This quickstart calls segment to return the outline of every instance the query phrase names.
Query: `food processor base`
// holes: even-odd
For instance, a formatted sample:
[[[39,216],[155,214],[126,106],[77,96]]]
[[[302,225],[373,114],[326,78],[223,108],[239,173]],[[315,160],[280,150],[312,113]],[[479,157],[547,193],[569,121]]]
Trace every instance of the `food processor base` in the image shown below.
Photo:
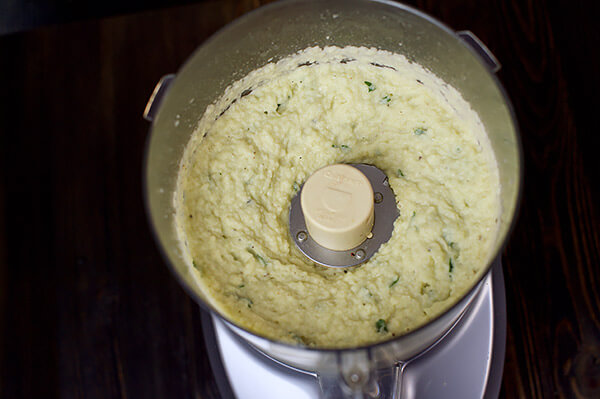
[[[482,282],[483,286],[479,294],[454,327],[442,340],[429,350],[407,363],[403,369],[400,398],[497,398],[500,390],[504,362],[506,334],[506,310],[504,282],[501,264],[498,259]],[[315,374],[287,367],[270,359],[237,336],[216,316],[202,312],[203,329],[210,360],[221,395],[226,398],[318,398],[320,391]]]

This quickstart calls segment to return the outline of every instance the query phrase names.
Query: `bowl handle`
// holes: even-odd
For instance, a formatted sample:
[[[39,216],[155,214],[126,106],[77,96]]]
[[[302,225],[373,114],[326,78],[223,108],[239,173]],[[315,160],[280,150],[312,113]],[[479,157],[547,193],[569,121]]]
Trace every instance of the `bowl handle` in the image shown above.
[[[143,118],[148,121],[152,122],[154,119],[159,108],[161,102],[164,96],[168,90],[175,76],[174,74],[169,74],[163,76],[156,85],[148,101],[143,114]]]
[[[463,42],[475,51],[476,54],[479,55],[482,60],[488,67],[492,73],[497,73],[501,69],[501,65],[499,61],[484,43],[472,32],[468,30],[464,30],[462,31],[457,31],[456,33]]]

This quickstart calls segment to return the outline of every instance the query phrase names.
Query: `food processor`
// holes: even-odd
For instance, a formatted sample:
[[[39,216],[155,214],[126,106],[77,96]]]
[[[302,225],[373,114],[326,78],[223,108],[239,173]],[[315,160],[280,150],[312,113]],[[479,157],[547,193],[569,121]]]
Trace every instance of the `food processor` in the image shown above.
[[[150,221],[158,243],[175,277],[203,309],[203,324],[211,362],[224,397],[257,398],[280,397],[368,398],[425,397],[494,397],[498,395],[502,374],[506,327],[504,289],[500,254],[514,222],[522,181],[522,158],[517,126],[509,100],[494,74],[500,67],[496,59],[474,35],[467,31],[456,32],[422,12],[396,2],[368,0],[325,1],[289,0],[270,4],[245,15],[225,27],[201,45],[177,73],[163,77],[152,94],[143,116],[152,121],[145,161],[145,198]],[[471,288],[451,307],[425,324],[403,335],[370,345],[336,349],[314,348],[274,341],[245,329],[219,312],[194,281],[180,244],[175,224],[174,195],[180,163],[184,150],[206,107],[218,99],[227,87],[253,70],[309,47],[330,45],[372,47],[404,55],[409,61],[418,63],[455,88],[479,115],[490,140],[499,167],[501,212],[498,234],[489,259]],[[302,227],[291,233],[300,249],[306,240]],[[321,255],[306,248],[303,252],[317,263],[343,267],[345,263],[334,265],[319,261]]]

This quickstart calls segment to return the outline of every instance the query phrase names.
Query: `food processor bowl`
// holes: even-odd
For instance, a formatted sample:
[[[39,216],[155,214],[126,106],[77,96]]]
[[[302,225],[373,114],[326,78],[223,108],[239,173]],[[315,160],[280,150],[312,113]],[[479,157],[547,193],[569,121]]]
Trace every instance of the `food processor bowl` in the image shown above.
[[[396,2],[376,0],[350,0],[328,1],[289,0],[269,4],[245,15],[223,28],[199,47],[177,73],[162,80],[153,94],[146,113],[152,121],[145,162],[145,197],[150,220],[158,242],[170,268],[183,287],[204,309],[220,316],[233,331],[268,357],[292,367],[316,372],[319,376],[324,397],[350,396],[355,397],[387,397],[397,382],[392,366],[410,359],[433,345],[447,333],[479,292],[482,279],[501,252],[515,219],[522,182],[522,158],[517,126],[510,102],[494,73],[498,66],[487,49],[472,34],[455,32],[424,13]],[[356,348],[326,349],[298,346],[271,340],[246,330],[217,311],[210,300],[195,282],[182,250],[175,225],[174,194],[180,162],[184,149],[206,108],[222,95],[226,87],[258,68],[312,46],[332,46],[372,47],[400,54],[421,65],[455,88],[478,114],[487,132],[498,164],[501,187],[501,214],[498,234],[489,258],[471,288],[449,309],[426,324],[404,335],[371,345]]]

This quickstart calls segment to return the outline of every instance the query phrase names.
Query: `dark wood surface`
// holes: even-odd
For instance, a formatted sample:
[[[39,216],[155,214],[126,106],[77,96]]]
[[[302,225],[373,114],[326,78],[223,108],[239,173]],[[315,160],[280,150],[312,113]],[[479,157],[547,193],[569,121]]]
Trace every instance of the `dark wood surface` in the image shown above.
[[[204,345],[199,312],[165,267],[147,226],[141,193],[142,159],[148,126],[140,117],[153,86],[164,73],[173,72],[199,44],[227,22],[259,5],[261,1],[205,1],[188,6],[44,28],[0,38],[0,144],[2,164],[0,171],[0,392],[1,398],[215,398],[219,396]],[[502,398],[600,398],[600,181],[599,152],[600,30],[595,23],[600,10],[597,2],[505,1],[452,0],[410,2],[456,29],[471,29],[487,44],[504,65],[499,75],[514,104],[521,129],[525,158],[525,186],[519,220],[503,256],[506,282],[508,329]]]

